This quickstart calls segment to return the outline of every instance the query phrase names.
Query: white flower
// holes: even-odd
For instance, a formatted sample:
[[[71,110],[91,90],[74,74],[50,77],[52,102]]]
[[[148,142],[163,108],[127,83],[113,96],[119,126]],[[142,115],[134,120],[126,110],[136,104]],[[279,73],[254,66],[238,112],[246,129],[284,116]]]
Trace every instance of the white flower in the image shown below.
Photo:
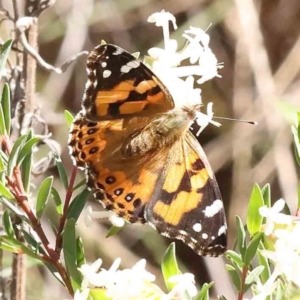
[[[284,207],[286,202],[282,199],[280,199],[274,203],[273,207],[269,208],[266,206],[264,206],[259,209],[259,213],[264,217],[266,218],[266,222],[264,226],[264,232],[267,236],[273,233],[275,227],[274,224],[291,224],[293,220],[291,216],[280,213]]]
[[[82,287],[84,289],[91,286],[96,286],[95,284],[95,280],[97,280],[97,273],[99,270],[102,264],[102,260],[100,259],[98,259],[92,264],[91,265],[85,264],[80,267],[79,270],[83,276]]]
[[[85,210],[83,214],[84,220],[86,226],[89,227],[92,225],[93,219],[97,219],[95,218],[102,219],[108,219],[111,223],[113,225],[117,227],[123,227],[125,224],[125,220],[122,218],[117,216],[114,212],[110,211],[97,211],[93,210],[92,206],[89,205]]]
[[[167,280],[171,283],[176,283],[176,284],[173,288],[169,294],[169,296],[173,296],[172,297],[176,296],[180,299],[184,297],[184,293],[186,293],[191,297],[195,297],[197,294],[197,287],[196,289],[194,275],[190,273],[187,273],[183,274],[175,275],[171,277]]]
[[[82,292],[78,290],[76,291],[74,296],[74,300],[87,300],[89,295],[90,290],[88,289],[84,289]]]
[[[82,285],[82,289],[97,287],[106,289],[106,296],[114,300],[125,300],[152,299],[162,299],[160,298],[166,295],[161,291],[159,287],[154,284],[155,276],[147,271],[146,270],[146,260],[141,260],[138,262],[130,269],[119,270],[121,260],[117,258],[109,270],[99,269],[102,263],[102,260],[98,260],[91,265],[84,265],[79,269],[83,276],[84,277]]]
[[[148,52],[153,62],[151,68],[155,74],[159,77],[169,90],[175,102],[175,107],[190,106],[198,106],[202,103],[201,98],[201,88],[194,88],[194,81],[200,84],[215,77],[220,77],[218,70],[224,67],[218,63],[215,56],[209,47],[210,38],[206,32],[199,28],[192,27],[184,32],[183,36],[188,42],[187,46],[179,52],[177,40],[170,39],[169,26],[169,22],[171,21],[175,30],[177,28],[174,16],[167,12],[164,11],[151,15],[148,20],[150,22],[155,22],[157,26],[163,27],[164,44],[164,48],[151,48]],[[197,122],[201,128],[198,134],[210,123],[220,127],[220,123],[212,121],[213,114],[211,105],[207,109],[211,114],[207,116],[203,113],[196,113]],[[180,66],[181,62],[188,59],[191,65]]]

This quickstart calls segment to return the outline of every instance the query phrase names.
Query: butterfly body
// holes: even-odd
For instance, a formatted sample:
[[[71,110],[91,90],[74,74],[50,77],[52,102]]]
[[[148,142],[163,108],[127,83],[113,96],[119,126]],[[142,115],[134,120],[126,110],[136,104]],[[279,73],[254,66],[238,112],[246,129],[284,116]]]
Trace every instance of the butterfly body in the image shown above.
[[[76,117],[71,128],[69,146],[76,165],[86,170],[87,185],[93,192],[95,198],[103,203],[105,207],[130,222],[148,223],[162,234],[168,237],[182,240],[199,254],[215,256],[222,254],[226,248],[226,221],[220,193],[214,176],[201,146],[189,130],[191,124],[200,105],[181,107],[174,107],[174,102],[168,91],[156,76],[145,66],[124,50],[114,45],[103,45],[95,48],[89,56],[87,65],[89,81],[83,99],[83,109]]]

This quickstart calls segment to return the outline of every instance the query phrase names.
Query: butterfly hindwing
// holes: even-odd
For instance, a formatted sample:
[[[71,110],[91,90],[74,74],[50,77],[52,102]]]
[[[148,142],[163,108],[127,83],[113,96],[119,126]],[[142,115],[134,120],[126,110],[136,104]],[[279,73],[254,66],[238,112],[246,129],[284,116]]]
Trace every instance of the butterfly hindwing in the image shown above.
[[[198,142],[189,131],[170,149],[165,167],[153,193],[151,199],[147,204],[145,217],[148,222],[162,234],[170,238],[182,240],[199,254],[215,256],[222,254],[226,248],[226,222],[223,204],[218,186],[205,155],[204,152]]]
[[[166,111],[174,107],[172,98],[166,88],[152,71],[148,68],[139,60],[123,49],[117,46],[109,44],[97,46],[89,55],[87,61],[87,71],[88,79],[83,98],[83,106],[87,118],[94,121],[112,119],[133,116],[145,116],[152,115],[156,113]]]

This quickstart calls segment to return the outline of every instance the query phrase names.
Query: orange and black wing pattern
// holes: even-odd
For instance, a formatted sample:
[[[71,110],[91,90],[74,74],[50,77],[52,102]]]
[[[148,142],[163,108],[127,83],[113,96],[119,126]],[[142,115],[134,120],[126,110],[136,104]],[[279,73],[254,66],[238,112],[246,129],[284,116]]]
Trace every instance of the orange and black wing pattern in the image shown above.
[[[109,44],[97,46],[89,55],[87,61],[87,72],[88,78],[85,91],[83,97],[83,109],[87,118],[94,121],[114,119],[135,116],[147,116],[166,111],[173,108],[174,104],[171,96],[166,88],[152,71],[148,68],[139,60],[123,49],[117,46]]]

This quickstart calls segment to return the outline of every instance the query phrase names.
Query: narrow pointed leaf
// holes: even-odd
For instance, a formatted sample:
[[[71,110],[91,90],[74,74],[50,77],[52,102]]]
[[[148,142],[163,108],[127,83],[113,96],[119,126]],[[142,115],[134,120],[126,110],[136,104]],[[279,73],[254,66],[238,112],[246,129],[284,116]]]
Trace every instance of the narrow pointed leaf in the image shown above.
[[[86,189],[85,189],[78,195],[77,195],[71,203],[68,210],[67,217],[69,219],[74,219],[77,221],[83,209],[90,194],[90,193],[91,192]]]
[[[70,276],[72,285],[74,290],[75,290],[79,289],[81,285],[82,277],[78,269],[77,268],[77,260],[76,245],[75,224],[75,220],[73,219],[68,219],[63,233],[63,250],[64,254],[65,262],[69,276]]]
[[[253,236],[258,232],[260,231],[262,223],[263,217],[261,216],[259,212],[259,208],[264,205],[264,201],[262,193],[258,185],[256,184],[255,184],[253,189],[251,195],[248,207],[247,218],[247,228],[250,235]]]
[[[240,254],[235,252],[236,251],[228,250],[227,250],[225,254],[227,258],[233,262],[241,271],[243,267],[243,260]]]
[[[46,206],[51,190],[53,181],[53,176],[49,176],[51,177],[48,177],[43,181],[41,185],[37,196],[36,211],[37,218],[40,219]]]
[[[13,169],[16,165],[17,160],[18,156],[19,153],[26,140],[28,136],[29,135],[24,135],[20,137],[19,137],[15,143],[11,151],[8,161],[7,170],[8,176],[11,176]]]
[[[17,165],[20,166],[20,165],[23,161],[26,156],[32,153],[32,149],[35,144],[39,141],[40,141],[40,138],[34,137],[25,143],[23,147],[21,149],[18,156],[17,161]]]
[[[3,225],[7,235],[12,237],[16,236],[15,235],[11,219],[8,211],[6,209],[3,214]]]
[[[257,252],[258,247],[260,242],[263,235],[263,233],[261,232],[259,233],[257,233],[250,242],[247,248],[244,261],[247,266],[248,266],[251,264],[252,260]]]
[[[13,253],[23,253],[28,255],[36,259],[41,260],[41,258],[35,253],[21,242],[14,238],[10,236],[0,236],[0,248],[2,243],[12,246],[15,250],[16,252]]]
[[[14,195],[9,191],[8,187],[6,187],[0,180],[0,195],[7,199],[7,200],[11,200],[15,199]]]
[[[263,256],[260,251],[265,249],[263,244],[264,243],[260,242],[259,247],[257,253],[259,265],[265,266],[263,271],[260,275],[260,277],[262,284],[266,283],[268,279],[269,279],[271,275],[271,271],[268,259]]]
[[[240,252],[243,259],[246,251],[246,233],[242,222],[239,216],[236,216],[236,224],[238,232],[237,242],[238,248]]]
[[[1,102],[3,112],[5,123],[6,132],[7,132],[9,136],[10,133],[11,115],[10,96],[10,92],[9,85],[6,83],[5,83],[3,88]]]
[[[263,272],[264,268],[264,266],[258,266],[247,275],[245,282],[246,285],[251,285],[251,284],[256,282],[258,277],[259,277],[259,275]]]
[[[13,40],[9,39],[11,40],[6,41],[1,47],[0,52],[0,81],[2,78],[3,70],[4,70],[9,53],[13,42]]]
[[[264,202],[264,205],[268,206],[266,207],[271,207],[271,191],[270,184],[266,184],[262,189],[262,193]]]
[[[168,290],[171,291],[172,289],[176,284],[177,283],[171,283],[168,281],[170,277],[181,274],[181,272],[179,269],[177,262],[175,250],[175,244],[174,242],[170,244],[163,257],[161,266],[164,279],[166,285]]]
[[[111,227],[108,233],[107,232],[106,238],[116,235],[123,227],[113,226],[111,226]]]
[[[59,215],[62,215],[63,211],[63,207],[61,199],[59,194],[57,190],[53,187],[52,186],[51,192],[53,199],[55,203],[56,210]]]
[[[58,155],[55,155],[55,159],[57,168],[58,170],[59,176],[63,184],[65,189],[67,190],[69,185],[68,180],[67,171],[66,173],[65,167],[61,159]]]
[[[203,300],[208,299],[207,297],[209,290],[214,284],[214,282],[210,282],[209,284],[205,283],[203,285],[200,291],[196,297],[195,300]]]
[[[240,275],[236,269],[232,266],[227,264],[226,266],[225,266],[228,272],[235,287],[238,292],[242,291],[241,290],[241,284]]]
[[[1,105],[0,107],[0,136],[3,136],[7,134],[5,124],[5,120],[3,110]]]
[[[79,236],[76,240],[76,247],[77,263],[77,267],[79,268],[84,264],[86,264],[84,248],[83,245],[82,240]]]
[[[68,127],[70,128],[71,125],[74,119],[74,117],[67,109],[66,111],[65,109],[64,114]]]
[[[31,173],[32,167],[32,153],[30,153],[26,155],[21,165],[21,170],[22,180],[24,188],[25,191],[28,192],[30,188]]]
[[[2,203],[6,208],[10,210],[18,216],[24,221],[27,223],[30,223],[29,220],[25,214],[16,206],[9,201],[4,198],[0,196],[0,203]]]

